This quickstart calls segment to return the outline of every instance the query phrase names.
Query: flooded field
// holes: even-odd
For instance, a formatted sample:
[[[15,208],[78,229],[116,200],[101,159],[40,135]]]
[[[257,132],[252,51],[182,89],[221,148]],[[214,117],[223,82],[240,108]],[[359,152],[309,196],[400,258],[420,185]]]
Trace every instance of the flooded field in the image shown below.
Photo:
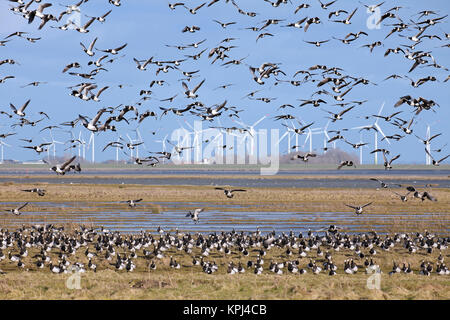
[[[317,231],[330,225],[337,225],[347,232],[352,233],[374,230],[382,234],[394,229],[407,231],[414,226],[421,225],[426,225],[429,230],[441,234],[448,234],[450,230],[449,212],[429,212],[408,214],[404,212],[374,213],[358,216],[350,212],[306,212],[301,204],[297,206],[299,210],[281,211],[278,205],[253,205],[221,204],[205,202],[153,202],[149,204],[144,202],[134,208],[128,208],[126,204],[122,204],[110,202],[98,202],[94,203],[84,202],[33,202],[21,216],[3,215],[0,219],[2,227],[11,228],[19,227],[23,224],[53,224],[57,225],[72,224],[79,224],[96,227],[102,226],[113,231],[117,231],[129,233],[137,233],[141,231],[154,232],[159,227],[166,231],[174,231],[207,233],[212,231],[219,232],[239,231],[252,232],[259,228],[263,232],[287,233],[291,231],[295,233]],[[195,223],[185,214],[189,211],[198,208],[206,208],[201,214],[199,223]],[[1,207],[16,207],[21,203],[15,202],[2,202]]]

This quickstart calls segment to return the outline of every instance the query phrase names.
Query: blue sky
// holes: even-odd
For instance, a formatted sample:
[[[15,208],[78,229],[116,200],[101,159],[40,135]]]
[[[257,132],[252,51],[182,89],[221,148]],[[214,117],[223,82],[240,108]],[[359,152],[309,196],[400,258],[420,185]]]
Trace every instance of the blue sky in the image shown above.
[[[139,111],[152,110],[160,114],[159,106],[181,108],[193,101],[184,97],[180,79],[184,78],[180,71],[172,70],[165,74],[155,75],[157,65],[149,65],[146,71],[139,71],[133,59],[174,60],[206,50],[199,60],[188,60],[179,67],[184,71],[201,70],[188,85],[192,86],[206,78],[205,84],[198,91],[200,101],[209,106],[227,101],[227,105],[246,110],[239,114],[243,122],[250,124],[264,116],[268,116],[256,129],[280,128],[282,135],[285,129],[273,116],[290,113],[317,128],[326,126],[328,114],[323,109],[334,112],[342,110],[330,96],[320,96],[329,103],[315,109],[311,105],[300,108],[298,99],[309,99],[318,88],[311,82],[295,87],[287,83],[273,84],[277,81],[272,75],[262,87],[253,81],[247,65],[233,65],[227,68],[219,65],[227,60],[211,63],[206,54],[226,37],[238,38],[229,44],[237,47],[227,53],[232,60],[247,57],[243,62],[256,68],[264,62],[277,62],[287,76],[279,75],[279,79],[292,80],[295,72],[317,64],[343,68],[344,74],[367,79],[379,85],[357,86],[345,97],[345,101],[368,100],[345,115],[343,120],[329,125],[329,130],[372,124],[376,119],[363,119],[367,115],[376,114],[384,101],[384,116],[401,110],[401,118],[409,120],[414,115],[411,108],[405,104],[398,108],[392,107],[401,95],[434,99],[441,107],[434,107],[436,112],[425,111],[416,116],[413,128],[415,134],[425,138],[427,124],[431,124],[431,134],[443,133],[432,142],[431,149],[439,148],[449,141],[450,110],[447,105],[450,97],[448,87],[450,82],[442,83],[450,72],[434,68],[419,68],[408,74],[412,62],[401,55],[382,56],[387,49],[412,42],[395,34],[384,40],[392,27],[387,25],[398,20],[386,19],[378,29],[368,29],[366,22],[370,16],[360,2],[339,0],[327,10],[321,9],[317,0],[293,1],[275,8],[261,0],[235,1],[243,10],[257,12],[256,18],[239,14],[233,5],[222,0],[210,7],[203,6],[194,16],[181,6],[170,11],[167,1],[122,0],[122,6],[116,7],[106,1],[91,1],[81,5],[81,23],[89,19],[84,15],[99,16],[112,9],[104,24],[94,20],[87,34],[50,28],[65,23],[66,16],[58,23],[50,22],[41,30],[37,30],[39,18],[29,26],[26,20],[8,10],[12,3],[5,1],[0,2],[0,38],[16,31],[27,31],[31,37],[42,37],[35,44],[15,37],[0,49],[0,60],[12,58],[20,64],[0,66],[0,79],[9,74],[16,77],[0,85],[0,109],[10,113],[9,102],[20,107],[28,98],[27,119],[36,120],[41,118],[37,111],[46,111],[52,120],[41,121],[37,127],[9,128],[15,121],[0,114],[0,133],[13,132],[19,133],[4,140],[13,147],[4,149],[6,159],[28,160],[40,158],[34,151],[17,147],[25,144],[19,138],[34,138],[33,145],[50,138],[48,131],[39,134],[41,127],[75,119],[80,114],[92,117],[100,107],[134,104],[138,102],[140,89],[152,90],[151,100],[144,101]],[[65,65],[76,61],[83,65],[74,72],[89,72],[88,61],[99,58],[103,53],[98,52],[91,59],[81,50],[80,41],[87,46],[97,36],[96,49],[114,48],[129,43],[119,56],[126,55],[113,63],[103,65],[109,72],[101,72],[95,79],[98,87],[111,86],[101,96],[101,102],[85,101],[70,96],[67,87],[86,80],[61,73]],[[147,118],[138,127],[145,142],[145,151],[161,151],[161,144],[156,142],[186,122],[192,123],[200,118],[187,113],[182,117],[171,114],[159,120]],[[426,9],[438,11],[437,17],[449,14],[449,1],[388,1],[381,6],[381,14],[394,6],[405,6],[398,13],[406,23],[418,12]],[[425,159],[424,146],[413,134],[397,142],[391,139],[392,146],[380,141],[379,146],[393,150],[392,154],[402,153],[398,163],[423,163]],[[106,143],[128,134],[134,138],[135,121],[129,125],[118,123],[118,132],[101,133],[96,138],[96,162],[115,158],[115,149],[101,150]],[[441,47],[446,41],[424,39],[415,50],[431,51],[438,64],[449,67],[449,48]],[[359,7],[349,26],[328,21],[328,12],[340,9],[352,12]],[[393,73],[409,76],[415,80],[431,75],[439,79],[414,89],[406,79],[381,81]],[[281,27],[305,17],[320,17],[323,23],[312,25],[306,33],[303,29]],[[254,41],[259,33],[244,28],[256,26],[261,27],[266,19],[285,19],[278,24],[262,30],[275,35]],[[343,38],[348,32],[366,31],[370,36],[362,36],[349,46],[331,38]],[[430,28],[424,34],[436,34],[443,38],[450,30],[448,19]],[[203,129],[212,126],[238,126],[231,118],[223,116],[220,122],[203,122]],[[270,103],[240,98],[253,90],[261,90],[255,97],[277,97]],[[164,45],[185,45],[207,39],[198,49],[190,48],[181,51]],[[60,1],[44,11],[58,15],[70,1]],[[380,119],[379,123],[386,135],[401,133],[392,125]],[[64,142],[70,139],[70,134],[61,130],[53,130],[54,139]],[[362,140],[371,144],[365,151],[365,160],[373,146],[373,133],[363,133]],[[356,129],[344,134],[350,142],[359,142],[361,136]],[[323,135],[314,135],[313,148],[320,152],[323,144]],[[375,48],[372,53],[360,46],[381,40],[384,46]],[[78,137],[80,130],[87,141],[91,132],[78,125],[72,132]],[[182,28],[192,25],[200,26],[201,30],[194,33],[181,33]],[[150,82],[156,79],[164,80],[170,85],[149,87]],[[295,8],[302,2],[309,3],[311,7],[294,14]],[[303,41],[319,41],[332,39],[318,48]],[[38,87],[20,87],[34,81],[48,82]],[[349,145],[338,141],[338,148],[356,153]],[[213,20],[236,23],[224,29]],[[287,102],[297,107],[277,111],[279,106]],[[157,100],[170,97],[179,94],[172,104]],[[184,1],[188,7],[195,7],[204,1]],[[66,146],[57,145],[56,153],[62,157]],[[449,153],[450,146],[435,157],[439,159]],[[225,90],[214,88],[229,83],[234,84]],[[407,36],[416,34],[417,30],[402,31]],[[287,151],[287,143],[283,142],[280,148],[283,153]],[[345,19],[345,13],[331,19]],[[306,135],[298,137],[302,145]],[[128,84],[122,90],[118,84]]]

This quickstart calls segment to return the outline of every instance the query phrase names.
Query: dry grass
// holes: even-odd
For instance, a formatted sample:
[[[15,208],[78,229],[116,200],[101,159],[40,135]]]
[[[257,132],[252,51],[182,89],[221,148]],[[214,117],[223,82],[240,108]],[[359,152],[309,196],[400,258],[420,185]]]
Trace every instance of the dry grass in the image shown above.
[[[241,257],[234,253],[229,256],[213,251],[204,261],[215,261],[219,266],[219,271],[211,275],[203,273],[200,266],[193,266],[191,256],[173,249],[168,250],[165,258],[156,261],[158,270],[149,270],[147,266],[149,261],[141,257],[136,260],[137,269],[133,272],[117,271],[105,260],[99,257],[94,260],[99,269],[96,273],[89,271],[80,275],[80,289],[70,289],[65,285],[72,274],[51,274],[48,269],[36,269],[28,257],[24,261],[30,271],[19,271],[11,262],[2,262],[0,265],[6,274],[0,276],[0,299],[228,299],[232,297],[236,299],[450,299],[450,277],[435,275],[428,277],[418,275],[418,267],[422,259],[435,262],[438,252],[426,256],[421,253],[410,255],[403,249],[381,252],[374,257],[375,262],[382,268],[380,290],[367,288],[368,275],[364,273],[363,260],[358,259],[348,251],[333,252],[333,259],[338,267],[338,275],[331,277],[324,273],[315,276],[309,271],[305,275],[291,274],[276,275],[267,270],[267,266],[271,260],[279,262],[288,260],[283,249],[271,248],[265,258],[265,270],[263,275],[255,275],[250,268],[243,274],[230,275],[226,273],[226,267],[229,261],[246,263],[247,260],[254,260],[257,252],[251,251],[250,257]],[[410,263],[414,271],[414,275],[397,274],[389,276],[393,260],[399,263]],[[350,275],[343,274],[342,267],[344,259],[354,258],[360,269],[357,274]],[[301,259],[300,266],[305,269],[310,257],[318,263],[324,260],[311,251],[309,257]],[[180,270],[169,268],[169,258],[171,254],[182,266]],[[77,253],[77,257],[71,257],[70,260],[88,262],[82,253]],[[199,249],[193,252],[198,256]]]

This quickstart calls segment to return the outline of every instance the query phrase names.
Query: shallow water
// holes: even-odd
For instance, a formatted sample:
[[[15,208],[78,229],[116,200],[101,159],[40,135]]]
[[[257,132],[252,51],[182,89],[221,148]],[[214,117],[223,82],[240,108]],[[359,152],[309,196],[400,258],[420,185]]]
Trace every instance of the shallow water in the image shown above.
[[[234,186],[239,186],[245,188],[345,188],[375,188],[379,187],[379,183],[366,179],[357,178],[335,179],[285,179],[281,178],[263,179],[240,179],[223,177],[217,178],[208,178],[196,179],[179,177],[171,178],[162,178],[157,176],[150,178],[143,178],[99,177],[95,179],[79,177],[72,175],[57,179],[51,178],[35,178],[31,177],[26,179],[12,178],[4,178],[0,177],[0,183],[5,182],[23,183],[25,182],[30,184],[39,183],[70,184],[122,184],[127,185],[131,184],[146,185],[174,185],[197,186],[223,186],[227,185]],[[388,182],[406,185],[424,185],[425,183],[436,185],[435,188],[450,188],[450,179],[446,180],[438,179],[429,179],[423,181],[412,179],[397,179],[394,181],[386,181]]]
[[[375,230],[380,233],[384,233],[400,222],[407,230],[409,226],[426,225],[430,231],[448,234],[450,230],[449,212],[437,213],[410,214],[400,213],[379,214],[373,213],[357,216],[351,212],[317,212],[313,213],[300,211],[283,212],[269,211],[249,211],[249,207],[208,203],[182,202],[178,203],[164,202],[154,203],[162,207],[162,213],[151,213],[151,206],[143,205],[132,209],[118,203],[104,202],[93,205],[85,202],[67,202],[63,203],[35,202],[18,217],[6,213],[0,216],[1,227],[13,228],[25,224],[46,224],[50,223],[58,225],[69,223],[98,226],[102,225],[106,228],[123,232],[138,232],[142,230],[154,233],[159,225],[165,230],[173,230],[178,229],[185,232],[201,232],[205,233],[227,231],[254,231],[259,227],[261,231],[268,232],[274,230],[278,233],[315,231],[333,224],[342,227],[345,232],[360,232],[370,230]],[[199,223],[195,223],[189,218],[185,216],[188,211],[198,207],[206,207],[211,208],[201,213]],[[19,203],[0,203],[6,207],[14,207]],[[57,209],[64,207],[64,211]],[[239,211],[226,211],[231,209]]]

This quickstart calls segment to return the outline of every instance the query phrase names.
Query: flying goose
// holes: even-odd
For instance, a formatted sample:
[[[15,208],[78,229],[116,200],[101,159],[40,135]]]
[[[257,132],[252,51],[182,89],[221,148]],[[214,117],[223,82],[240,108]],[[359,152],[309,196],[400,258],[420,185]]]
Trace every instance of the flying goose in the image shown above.
[[[354,209],[356,214],[358,215],[362,214],[363,210],[363,208],[364,208],[372,204],[372,202],[368,202],[370,203],[367,203],[361,206],[351,206],[353,205],[343,204],[349,207]]]
[[[383,188],[389,188],[390,184],[388,184],[384,182],[381,180],[375,178],[371,178],[368,180],[376,181],[380,183],[380,187]],[[391,185],[402,186],[399,184],[393,184]]]
[[[98,38],[96,37],[91,43],[87,49],[81,41],[80,44],[82,47],[84,52],[89,56],[93,56],[95,55],[95,51],[94,53],[93,50],[95,43],[96,42]]]
[[[186,217],[190,217],[195,223],[198,223],[199,219],[199,214],[205,210],[202,208],[198,208],[193,211],[189,211],[189,212],[186,216]]]
[[[189,8],[183,4],[183,8],[184,7],[192,14],[196,14],[199,9],[203,7],[206,3],[207,2],[203,3],[200,5],[194,8]]]
[[[36,151],[39,154],[46,151],[48,150],[43,148],[43,147],[49,145],[51,145],[51,143],[42,143],[42,144],[34,146],[21,146],[24,148],[32,149]]]
[[[24,103],[20,109],[18,109],[11,103],[10,102],[10,107],[16,115],[21,116],[19,117],[24,117],[26,115],[24,111],[26,107],[27,107],[31,100],[30,99]]]
[[[102,50],[98,50],[106,53],[109,53],[114,55],[117,55],[118,54],[120,50],[124,49],[127,45],[127,43],[125,43],[125,44],[117,48]]]
[[[20,210],[24,208],[27,204],[28,206],[28,202],[26,202],[26,203],[13,209],[4,210],[11,213],[17,216],[22,214],[21,213]]]
[[[245,192],[248,190],[240,189],[227,189],[219,187],[214,188],[217,190],[223,190],[227,198],[233,198],[234,196],[233,192]]]
[[[79,116],[79,120],[81,120],[83,124],[84,127],[93,132],[96,132],[100,129],[97,127],[97,123],[102,114],[107,110],[104,108],[103,108],[99,110],[96,115],[92,120],[88,122],[86,118],[84,116],[80,115]]]
[[[15,76],[13,76],[9,75],[11,76],[6,76],[2,78],[0,78],[0,84],[5,83],[6,80],[15,78]]]
[[[81,33],[87,33],[90,31],[86,29],[97,19],[94,17],[90,19],[85,25],[81,26],[79,26],[75,25],[75,30],[76,30]],[[73,25],[73,22],[72,23]]]
[[[59,175],[63,175],[68,171],[70,163],[77,157],[75,156],[73,156],[62,164],[63,165],[57,165],[50,168],[50,169]],[[43,160],[44,163],[49,164],[46,160]]]
[[[85,15],[90,18],[94,18],[98,21],[102,23],[106,21],[106,19],[105,18],[113,11],[111,10],[110,10],[101,16],[96,17],[92,17]]]
[[[131,200],[119,201],[122,203],[127,203],[129,207],[134,208],[132,207],[136,207],[136,203],[137,203],[143,200],[142,197],[141,199]]]
[[[197,98],[198,96],[199,95],[195,94],[196,92],[205,81],[207,79],[203,79],[193,90],[189,90],[189,89],[186,83],[184,82],[182,82],[182,85],[185,90],[185,94],[187,97],[188,98]]]
[[[394,191],[390,191],[393,193],[398,196],[401,200],[403,202],[407,202],[408,198],[408,195],[411,193],[409,192],[404,195],[398,193]]]
[[[341,161],[337,168],[337,170],[339,170],[344,166],[352,166],[356,168],[356,165],[352,162],[354,161],[348,160],[343,160],[345,161]]]
[[[348,25],[352,23],[350,21],[353,16],[357,10],[359,8],[355,8],[354,10],[346,19],[342,20],[332,20],[330,21],[341,23]],[[343,11],[346,13],[347,13],[346,11],[342,10]],[[329,17],[329,18],[331,17],[331,13]],[[338,11],[337,11],[338,13],[340,12]]]
[[[432,160],[432,165],[437,166],[439,166],[440,163],[445,160],[449,157],[450,157],[450,154],[444,157],[439,160],[435,160],[431,154],[427,149],[428,148],[425,148],[425,152],[429,155]]]
[[[400,156],[400,154],[399,154],[395,156],[390,160],[388,161],[386,157],[385,153],[382,153],[384,160],[384,164],[385,170],[389,170],[392,169],[391,163],[395,160],[399,158]]]

